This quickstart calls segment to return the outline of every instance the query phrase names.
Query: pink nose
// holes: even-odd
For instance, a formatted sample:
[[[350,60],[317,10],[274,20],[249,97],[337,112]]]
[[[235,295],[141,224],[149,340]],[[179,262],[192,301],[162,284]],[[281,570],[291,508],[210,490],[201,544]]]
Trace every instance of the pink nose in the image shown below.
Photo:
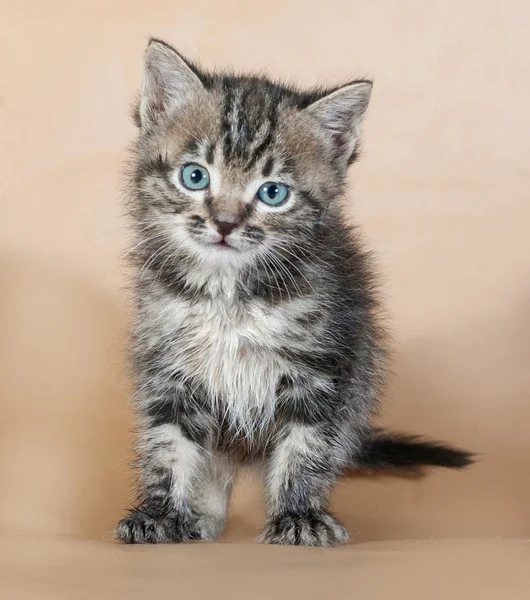
[[[223,237],[227,237],[239,224],[236,222],[219,221],[214,219],[213,221],[218,231]]]

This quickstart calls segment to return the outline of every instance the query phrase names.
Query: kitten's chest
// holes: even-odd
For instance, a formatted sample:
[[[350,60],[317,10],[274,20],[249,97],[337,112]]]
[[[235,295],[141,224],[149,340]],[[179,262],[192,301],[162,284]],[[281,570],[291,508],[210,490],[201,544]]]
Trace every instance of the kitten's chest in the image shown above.
[[[221,301],[207,300],[193,304],[175,303],[168,312],[170,318],[164,326],[175,332],[168,357],[175,369],[191,380],[196,381],[207,393],[211,400],[235,426],[246,428],[252,425],[251,420],[272,418],[275,406],[277,386],[280,379],[290,368],[279,350],[289,335],[289,319],[283,314],[264,310],[258,305],[243,306]]]

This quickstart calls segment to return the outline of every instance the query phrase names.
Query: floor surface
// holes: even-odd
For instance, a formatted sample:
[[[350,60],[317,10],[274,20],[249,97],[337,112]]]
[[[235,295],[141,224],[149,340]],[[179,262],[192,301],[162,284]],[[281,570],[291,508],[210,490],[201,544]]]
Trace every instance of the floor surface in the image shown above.
[[[430,600],[460,599],[501,600],[527,600],[530,596],[530,540],[437,540],[372,542],[335,549],[323,549],[264,546],[249,543],[197,544],[162,546],[122,546],[112,543],[60,538],[36,537],[5,533],[0,536],[0,578],[3,598],[11,600],[39,599],[44,600],[99,598],[115,600],[160,597],[218,598],[243,599],[290,598],[357,599],[400,598]]]

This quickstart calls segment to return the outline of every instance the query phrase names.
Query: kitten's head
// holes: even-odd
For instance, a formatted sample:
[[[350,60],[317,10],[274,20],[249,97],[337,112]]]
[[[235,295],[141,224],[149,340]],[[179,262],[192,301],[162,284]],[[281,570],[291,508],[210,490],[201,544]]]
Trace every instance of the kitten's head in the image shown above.
[[[203,73],[164,42],[152,39],[146,52],[144,80],[136,116],[140,131],[135,179],[137,190],[134,212],[140,230],[156,241],[162,255],[179,254],[203,263],[241,267],[273,252],[294,252],[296,248],[307,247],[343,188],[347,167],[355,159],[361,123],[370,98],[371,81],[358,80],[332,90],[298,91],[291,87],[278,85],[262,77],[246,77]]]

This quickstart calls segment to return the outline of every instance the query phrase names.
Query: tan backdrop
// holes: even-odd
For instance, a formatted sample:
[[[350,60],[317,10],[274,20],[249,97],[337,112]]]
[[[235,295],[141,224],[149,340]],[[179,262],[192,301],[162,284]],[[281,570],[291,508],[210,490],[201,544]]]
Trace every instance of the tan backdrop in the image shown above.
[[[246,0],[75,0],[1,0],[0,96],[1,135],[0,302],[0,529],[104,539],[128,503],[131,474],[128,468],[131,418],[127,403],[128,385],[124,355],[127,308],[121,255],[128,245],[119,206],[122,201],[120,171],[133,130],[127,106],[139,85],[143,50],[149,34],[164,37],[209,67],[233,65],[239,69],[259,69],[307,84],[337,82],[356,74],[374,76],[376,82],[365,130],[364,158],[351,172],[351,210],[375,250],[384,278],[385,298],[395,339],[396,363],[381,423],[442,438],[482,453],[481,463],[465,473],[437,473],[422,482],[360,479],[343,484],[336,494],[336,509],[361,541],[404,538],[530,536],[530,233],[530,36],[530,3],[526,0],[452,0],[425,2],[421,0],[269,0],[263,3]],[[237,491],[227,538],[252,539],[259,525],[261,512],[259,489],[245,482]]]

